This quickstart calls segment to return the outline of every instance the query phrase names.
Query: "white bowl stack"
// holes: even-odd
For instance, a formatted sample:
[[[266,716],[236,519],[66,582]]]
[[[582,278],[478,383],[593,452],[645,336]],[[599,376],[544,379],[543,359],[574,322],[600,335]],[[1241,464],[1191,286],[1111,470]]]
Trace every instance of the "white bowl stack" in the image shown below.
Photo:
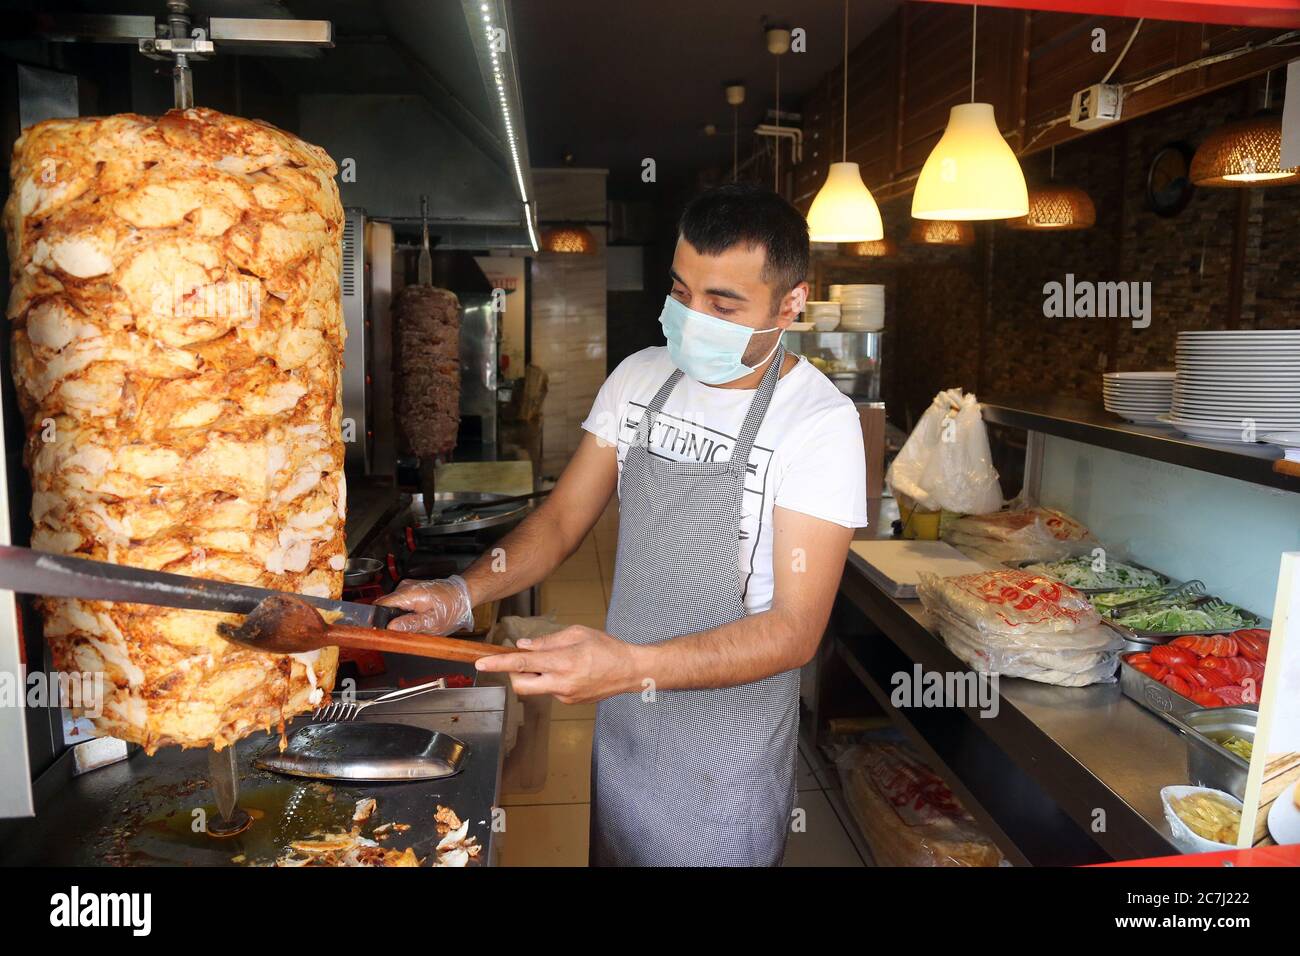
[[[1131,422],[1148,424],[1158,422],[1162,416],[1167,416],[1171,409],[1175,380],[1175,371],[1148,371],[1144,372],[1112,372],[1103,374],[1103,396],[1105,409]]]
[[[840,329],[847,331],[880,331],[884,325],[885,309],[884,284],[847,284],[845,285],[831,285],[829,289],[830,299],[841,304],[841,318]]]
[[[1253,442],[1263,433],[1300,429],[1300,330],[1233,330],[1229,331],[1185,331],[1178,334],[1176,362],[1177,373],[1171,417],[1174,427],[1190,437],[1217,442]]]
[[[835,301],[806,301],[805,316],[806,321],[811,322],[817,331],[834,331],[841,323],[841,304]]]

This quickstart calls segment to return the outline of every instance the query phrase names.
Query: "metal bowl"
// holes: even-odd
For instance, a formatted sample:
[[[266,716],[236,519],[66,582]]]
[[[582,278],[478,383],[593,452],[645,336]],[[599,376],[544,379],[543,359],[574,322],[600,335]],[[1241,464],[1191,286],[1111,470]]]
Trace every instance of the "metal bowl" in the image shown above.
[[[347,560],[344,571],[344,586],[355,587],[369,584],[377,580],[384,567],[383,562],[373,558],[356,558]]]
[[[1184,733],[1187,750],[1187,773],[1192,783],[1225,791],[1243,800],[1250,765],[1248,761],[1222,746],[1217,738],[1230,734],[1247,739],[1254,743],[1258,717],[1257,706],[1200,708],[1179,714],[1167,714],[1166,717]]]

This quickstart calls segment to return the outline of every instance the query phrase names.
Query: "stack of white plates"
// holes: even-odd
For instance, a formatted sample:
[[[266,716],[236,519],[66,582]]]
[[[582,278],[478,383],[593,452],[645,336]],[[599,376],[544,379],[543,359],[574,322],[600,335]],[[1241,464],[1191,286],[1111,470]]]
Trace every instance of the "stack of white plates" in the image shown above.
[[[1187,331],[1178,333],[1175,385],[1171,421],[1178,430],[1191,437],[1212,441],[1241,442],[1256,441],[1262,433],[1300,429],[1300,330],[1235,330],[1231,331]]]
[[[884,285],[876,284],[848,284],[844,285],[831,285],[829,289],[830,299],[841,303],[841,329],[849,331],[878,331],[883,329],[885,304]]]
[[[1170,413],[1176,374],[1171,371],[1151,371],[1147,372],[1121,372],[1103,373],[1103,396],[1105,409],[1134,423],[1155,423]]]
[[[834,331],[841,323],[841,304],[834,301],[806,301],[805,319],[812,324],[817,331]]]

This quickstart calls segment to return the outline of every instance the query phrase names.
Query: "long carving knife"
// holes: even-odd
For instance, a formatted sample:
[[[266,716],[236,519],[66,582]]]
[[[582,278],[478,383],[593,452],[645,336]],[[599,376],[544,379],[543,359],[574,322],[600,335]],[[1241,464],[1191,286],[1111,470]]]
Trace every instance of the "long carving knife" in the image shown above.
[[[132,603],[186,609],[248,614],[265,598],[280,592],[268,589],[144,569],[49,553],[13,546],[0,545],[0,589],[36,595]],[[301,599],[323,611],[339,613],[339,622],[366,627],[383,628],[395,617],[406,612],[396,609],[299,594]]]

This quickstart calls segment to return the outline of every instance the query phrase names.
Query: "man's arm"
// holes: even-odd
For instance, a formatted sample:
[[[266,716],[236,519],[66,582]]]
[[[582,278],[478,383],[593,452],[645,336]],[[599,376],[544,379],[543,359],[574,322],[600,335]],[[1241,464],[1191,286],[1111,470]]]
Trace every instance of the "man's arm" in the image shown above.
[[[853,529],[779,507],[774,510],[774,595],[771,609],[709,630],[650,645],[630,645],[595,629],[576,626],[521,644],[528,652],[493,656],[477,662],[480,670],[512,672],[512,684],[518,694],[553,694],[563,703],[579,703],[643,689],[649,680],[657,690],[725,687],[747,683],[803,665],[812,658],[822,637],[842,574]]]
[[[539,507],[489,551],[480,556],[462,576],[467,584],[473,605],[501,599],[520,592],[544,580],[576,550],[603,512],[615,490],[617,482],[616,448],[585,431],[580,445],[561,475],[555,487]]]

